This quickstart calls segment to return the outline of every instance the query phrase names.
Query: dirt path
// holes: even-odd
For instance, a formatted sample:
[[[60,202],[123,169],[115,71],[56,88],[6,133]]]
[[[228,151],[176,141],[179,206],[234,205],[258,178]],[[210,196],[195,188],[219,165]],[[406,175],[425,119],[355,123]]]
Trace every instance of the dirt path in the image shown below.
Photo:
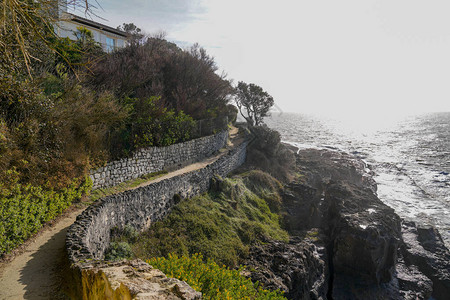
[[[214,156],[208,158],[196,163],[191,164],[180,169],[174,171],[150,181],[146,182],[139,185],[129,189],[133,189],[151,184],[152,183],[158,182],[168,178],[174,177],[183,174],[196,170],[203,168],[212,163],[218,159],[222,156],[228,153],[227,149],[228,150],[241,143],[243,139],[238,136],[238,130],[236,127],[232,127],[232,128],[229,132],[229,142],[224,150],[218,154]]]
[[[0,299],[65,299],[64,295],[61,289],[63,278],[62,270],[64,270],[67,264],[67,260],[64,249],[66,233],[69,227],[75,220],[78,215],[83,211],[85,207],[72,207],[55,222],[52,226],[47,226],[43,229],[32,239],[26,242],[22,250],[9,262],[0,263]],[[220,153],[203,161],[189,165],[183,168],[169,173],[163,176],[140,185],[142,186],[165,179],[205,167],[227,153],[227,151],[221,151]],[[230,142],[227,146],[228,150],[242,141],[236,128],[230,130]]]
[[[0,290],[0,299],[64,299],[62,292],[59,292],[62,274],[58,271],[62,269],[66,259],[64,250],[65,238],[68,228],[75,220],[77,215],[82,212],[85,208],[78,208],[64,215],[52,226],[44,229],[32,240],[27,242],[22,253],[18,255],[9,263],[3,263],[1,267]]]

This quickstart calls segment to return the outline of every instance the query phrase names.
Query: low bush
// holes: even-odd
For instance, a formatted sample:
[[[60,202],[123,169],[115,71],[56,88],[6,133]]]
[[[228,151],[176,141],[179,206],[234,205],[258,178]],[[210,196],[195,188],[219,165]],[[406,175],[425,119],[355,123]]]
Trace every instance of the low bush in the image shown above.
[[[111,261],[115,261],[130,258],[132,255],[132,250],[130,245],[126,242],[112,242],[108,248],[105,253],[105,260]]]
[[[183,142],[189,139],[191,133],[195,126],[195,121],[189,116],[182,111],[176,112],[163,107],[159,97],[153,97],[146,99],[136,99],[133,102],[133,109],[130,118],[130,123],[133,124],[131,132],[132,133],[134,148],[142,148],[154,146],[168,146],[176,143]]]
[[[92,183],[89,177],[73,180],[68,187],[61,190],[47,189],[40,186],[25,185],[18,183],[18,174],[11,169],[6,176],[7,180],[0,183],[0,255],[4,254],[10,251],[25,240],[42,227],[44,223],[55,218],[76,200],[80,199],[82,195],[90,190]]]
[[[112,228],[110,233],[111,239],[118,241],[122,241],[120,240],[131,242],[129,243],[134,243],[138,240],[139,236],[139,231],[132,226],[130,225],[125,225],[125,226],[121,228],[117,227]]]
[[[243,268],[231,270],[212,261],[204,262],[202,255],[195,254],[190,257],[186,256],[179,257],[175,254],[171,254],[166,258],[153,258],[147,261],[150,265],[163,271],[166,275],[186,282],[197,291],[202,292],[204,299],[282,299],[286,299],[281,291],[271,291],[261,288],[257,283],[255,284],[250,280],[241,275]]]
[[[249,128],[253,138],[248,147],[247,162],[247,166],[258,169],[268,173],[273,176],[282,181],[287,182],[291,181],[293,176],[293,169],[296,161],[294,153],[283,144],[281,142],[280,134],[276,131],[264,125],[262,126],[255,126]]]

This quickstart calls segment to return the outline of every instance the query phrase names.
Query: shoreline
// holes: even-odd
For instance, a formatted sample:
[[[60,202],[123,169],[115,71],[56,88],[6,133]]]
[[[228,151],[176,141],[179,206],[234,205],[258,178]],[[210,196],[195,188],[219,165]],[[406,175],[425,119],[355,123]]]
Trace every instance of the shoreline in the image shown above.
[[[450,249],[450,229],[444,224],[437,224],[440,220],[432,216],[426,216],[420,208],[413,206],[415,209],[406,214],[403,208],[405,200],[398,200],[394,201],[389,199],[393,196],[382,194],[387,194],[390,190],[395,188],[395,184],[391,184],[390,186],[386,186],[380,178],[384,174],[379,172],[378,170],[383,163],[368,161],[367,159],[367,155],[361,156],[361,153],[357,152],[351,152],[345,149],[333,146],[318,146],[310,144],[305,144],[283,140],[282,143],[289,146],[291,149],[295,148],[297,153],[302,150],[306,150],[310,149],[335,151],[341,153],[347,153],[363,161],[374,172],[373,177],[378,186],[377,195],[381,201],[395,210],[396,214],[406,221],[411,221],[424,226],[432,226],[438,229],[447,248]],[[404,176],[407,177],[402,181],[411,180],[411,184],[406,186],[412,190],[418,189],[418,192],[426,193],[418,187],[416,182],[408,176]],[[431,195],[425,194],[426,197],[436,202],[436,206],[441,203],[441,198],[435,199]],[[402,195],[401,199],[403,199],[407,196]],[[389,190],[386,193],[384,190],[385,188]],[[402,172],[401,166],[398,172]],[[415,212],[416,212],[416,215],[410,215]],[[395,168],[399,168],[396,164]],[[411,191],[407,191],[407,193],[411,193]],[[415,204],[413,201],[411,205]]]

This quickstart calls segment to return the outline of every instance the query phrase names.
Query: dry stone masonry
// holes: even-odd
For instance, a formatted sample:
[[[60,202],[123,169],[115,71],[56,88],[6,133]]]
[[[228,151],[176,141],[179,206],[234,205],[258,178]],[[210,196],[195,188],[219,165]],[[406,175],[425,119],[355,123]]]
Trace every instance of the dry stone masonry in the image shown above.
[[[119,263],[114,267],[127,272],[118,277],[110,272],[108,268],[99,268],[106,249],[109,245],[111,229],[115,227],[121,228],[129,224],[139,230],[145,230],[155,221],[163,218],[180,199],[194,196],[207,191],[214,175],[224,176],[243,164],[246,158],[247,142],[244,142],[204,168],[162,180],[139,188],[103,198],[79,215],[75,223],[69,228],[66,239],[66,248],[72,269],[70,281],[71,285],[69,296],[73,299],[111,299],[115,297],[127,299],[172,299],[193,300],[198,299],[202,296],[185,284],[159,275],[150,278],[147,273],[158,272],[143,262],[137,269],[133,262],[125,269],[126,263]],[[124,180],[128,177],[124,174],[116,178],[114,174],[118,174],[129,167],[133,175],[157,171],[158,169],[149,170],[145,163],[139,170],[139,161],[149,160],[148,153],[163,153],[159,158],[165,156],[169,162],[158,162],[159,170],[184,162],[180,157],[197,160],[213,153],[225,145],[228,133],[223,132],[216,135],[200,139],[194,142],[171,146],[162,149],[152,148],[135,155],[137,162],[131,167],[133,163],[129,161],[115,162],[102,169],[97,177],[104,179],[97,186],[108,183]],[[136,279],[135,273],[142,269],[146,272]],[[131,271],[135,274],[128,278]]]
[[[131,157],[111,162],[105,166],[92,171],[90,175],[93,182],[93,189],[102,188],[116,185],[125,181],[137,178],[143,175],[167,169],[175,168],[195,162],[212,155],[212,154],[225,146],[228,136],[228,131],[226,130],[213,135],[204,137],[185,142],[172,145],[165,147],[152,147],[139,150],[134,153]]]
[[[110,232],[112,228],[130,225],[139,230],[146,230],[151,223],[164,217],[176,203],[176,199],[191,197],[207,191],[209,187],[211,178],[216,175],[224,176],[245,162],[247,142],[244,142],[214,162],[204,168],[170,178],[139,188],[103,198],[97,203],[87,208],[70,228],[67,235],[66,244],[70,261],[81,266],[85,262],[103,258],[104,253],[110,242]]]

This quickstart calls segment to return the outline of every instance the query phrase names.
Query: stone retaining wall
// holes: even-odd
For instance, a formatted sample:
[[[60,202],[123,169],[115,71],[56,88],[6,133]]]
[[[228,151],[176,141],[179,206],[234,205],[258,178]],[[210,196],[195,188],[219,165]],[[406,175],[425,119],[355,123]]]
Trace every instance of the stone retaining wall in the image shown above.
[[[139,230],[146,230],[151,223],[164,217],[176,203],[176,198],[183,198],[192,197],[208,190],[211,178],[215,175],[225,176],[245,161],[247,142],[244,142],[205,168],[193,171],[139,188],[103,198],[97,203],[89,207],[78,217],[76,221],[68,230],[66,242],[66,246],[71,263],[83,269],[86,262],[102,259],[105,251],[110,242],[110,232],[112,228],[130,225]]]
[[[217,134],[196,139],[182,143],[172,145],[165,147],[152,147],[136,151],[131,157],[111,162],[105,166],[92,171],[90,175],[93,182],[93,188],[102,188],[116,185],[125,181],[137,178],[143,175],[159,171],[183,166],[212,155],[212,154],[225,146],[228,136],[228,131],[226,130]]]

